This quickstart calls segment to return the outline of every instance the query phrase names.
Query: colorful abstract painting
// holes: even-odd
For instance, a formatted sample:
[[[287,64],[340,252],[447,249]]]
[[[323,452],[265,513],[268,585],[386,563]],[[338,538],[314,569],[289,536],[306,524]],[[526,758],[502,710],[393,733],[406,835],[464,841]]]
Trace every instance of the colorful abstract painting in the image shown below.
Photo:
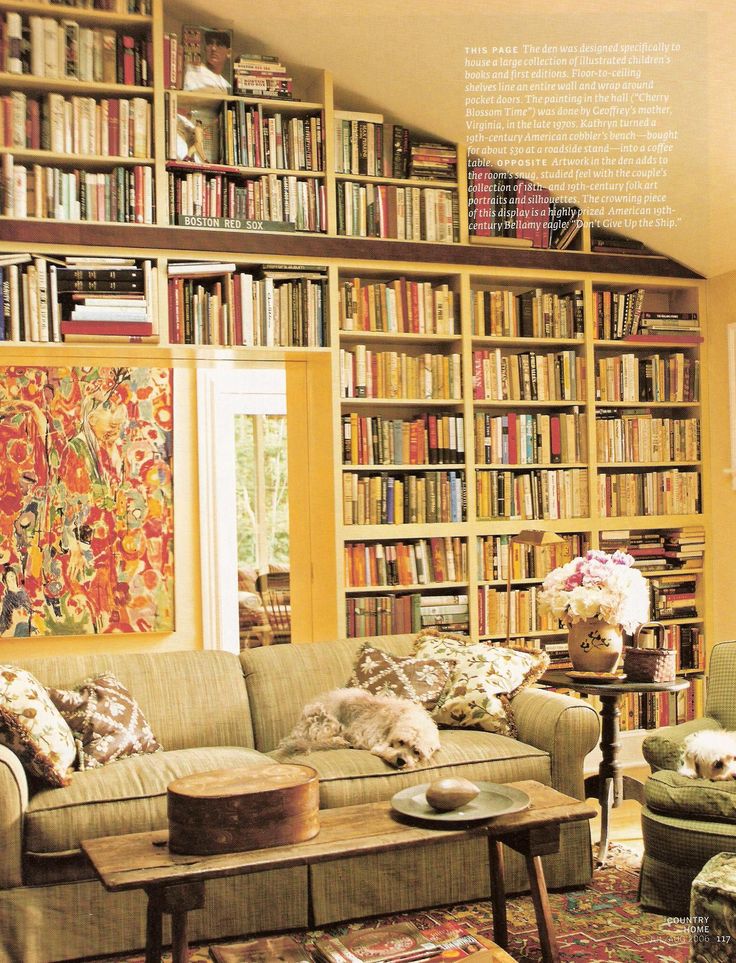
[[[9,367],[0,368],[0,636],[18,637],[98,633],[166,631],[173,629],[172,373],[170,369],[113,367]]]

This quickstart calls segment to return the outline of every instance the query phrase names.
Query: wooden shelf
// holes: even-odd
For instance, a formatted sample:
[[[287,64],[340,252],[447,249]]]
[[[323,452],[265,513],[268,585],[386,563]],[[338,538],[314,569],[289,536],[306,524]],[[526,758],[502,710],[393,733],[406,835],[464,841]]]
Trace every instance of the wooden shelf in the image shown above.
[[[619,340],[602,340],[598,339],[593,342],[595,349],[620,351],[623,349],[635,351],[656,352],[661,349],[666,350],[697,350],[701,347],[701,343],[683,343],[675,341],[643,342],[640,341],[634,342]]]
[[[493,400],[477,399],[473,398],[474,407],[487,407],[508,409],[525,408],[551,408],[586,407],[586,401],[582,400],[568,401],[564,400],[534,401],[513,399],[503,400]]]
[[[586,342],[582,339],[552,338],[540,338],[496,336],[488,336],[472,335],[471,341],[474,348],[495,347],[518,347],[522,348],[538,346],[584,348]]]
[[[466,471],[465,463],[422,464],[370,465],[360,465],[342,464],[343,471],[358,472],[380,473],[405,472]]]
[[[167,94],[176,96],[177,102],[188,104],[194,104],[243,103],[249,106],[261,106],[265,111],[295,115],[312,114],[322,111],[325,106],[321,103],[269,98],[257,98],[206,90],[186,91],[170,88],[166,88]]]
[[[383,398],[340,398],[341,404],[350,406],[357,405],[361,407],[408,407],[412,408],[433,407],[457,407],[463,405],[463,399],[425,399],[417,398],[413,399]]]
[[[15,74],[7,72],[0,72],[0,88],[7,88],[24,91],[57,92],[70,95],[111,96],[127,99],[134,97],[153,97],[154,92],[152,87],[97,82],[63,78],[43,78],[28,74]],[[76,14],[88,12],[81,8],[68,8]],[[51,7],[50,10],[59,10],[63,8]],[[113,22],[117,25],[118,21],[116,17]],[[101,14],[101,10],[95,12]]]
[[[444,189],[458,191],[458,181],[439,179],[399,178],[354,174],[336,173],[335,177],[337,182],[348,182],[379,185],[394,185],[399,187]]]
[[[375,331],[365,332],[340,330],[339,335],[341,342],[350,343],[368,343],[375,342],[382,343],[403,342],[410,343],[433,344],[458,343],[462,341],[462,336],[458,334],[425,334],[401,332],[383,332]]]
[[[48,165],[78,168],[92,168],[102,170],[119,166],[152,166],[155,162],[152,157],[138,158],[103,155],[75,154],[61,153],[44,150],[0,146],[0,157],[4,154],[11,154],[15,161],[38,163]]]
[[[596,407],[601,408],[655,408],[659,409],[676,408],[698,408],[702,405],[700,401],[691,402],[677,401],[661,401],[657,402],[649,401],[626,402],[620,401],[595,401]]]
[[[566,462],[566,463],[510,464],[499,463],[489,464],[475,463],[475,471],[494,470],[525,471],[539,469],[547,470],[552,469],[568,469],[575,468],[588,469],[590,465],[586,462]]]
[[[71,19],[81,24],[96,24],[107,27],[119,27],[136,28],[151,27],[153,20],[152,16],[105,11],[68,5],[44,3],[37,0],[0,0],[0,12],[7,11],[15,11],[51,17],[55,19]]]
[[[467,591],[468,586],[467,582],[442,582],[420,583],[404,585],[364,586],[345,586],[345,595],[384,594],[415,593],[442,590],[449,594],[458,594],[454,591],[458,589]]]
[[[694,460],[692,461],[660,462],[650,462],[640,461],[634,462],[598,463],[597,467],[599,471],[613,471],[623,469],[647,469],[651,468],[664,469],[683,467],[698,467],[702,465],[701,460]]]

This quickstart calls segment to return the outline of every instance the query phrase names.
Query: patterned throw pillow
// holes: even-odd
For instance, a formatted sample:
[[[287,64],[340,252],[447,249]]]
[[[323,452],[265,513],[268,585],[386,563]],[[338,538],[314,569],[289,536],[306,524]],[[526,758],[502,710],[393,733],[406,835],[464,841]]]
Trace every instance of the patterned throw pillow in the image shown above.
[[[16,753],[30,774],[34,775],[52,787],[66,786],[70,781],[70,774],[76,754],[76,749],[70,728],[49,698],[45,689],[29,672],[11,665],[0,665],[0,742]]]
[[[399,657],[373,647],[368,642],[361,650],[347,686],[364,688],[374,694],[386,694],[408,699],[431,711],[437,704],[449,679],[452,668],[451,662],[431,658]]]
[[[549,657],[545,652],[533,649],[500,647],[481,642],[475,643],[465,637],[440,634],[435,630],[426,630],[418,635],[415,645],[415,656],[422,658],[435,658],[454,661],[455,665],[443,699],[431,715],[439,725],[462,728],[477,728],[504,735],[515,737],[517,732],[509,699],[521,688],[533,684],[549,666]]]
[[[127,756],[155,752],[161,748],[137,703],[125,687],[111,673],[104,673],[95,678],[86,680],[71,690],[48,689],[49,696],[71,728],[77,743],[79,768],[83,770],[100,767]]]

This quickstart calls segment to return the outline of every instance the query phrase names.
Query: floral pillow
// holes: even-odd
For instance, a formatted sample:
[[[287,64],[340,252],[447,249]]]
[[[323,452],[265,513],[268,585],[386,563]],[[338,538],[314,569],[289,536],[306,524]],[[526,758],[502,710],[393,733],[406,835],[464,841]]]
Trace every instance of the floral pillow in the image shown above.
[[[348,683],[348,687],[360,687],[374,694],[389,694],[421,704],[429,712],[436,706],[446,686],[452,670],[452,664],[445,660],[396,656],[376,648],[367,643],[361,650]]]
[[[77,744],[80,770],[97,768],[131,755],[155,752],[161,748],[143,714],[141,708],[126,688],[109,672],[95,678],[86,680],[71,690],[48,689],[49,696],[71,728]]]
[[[544,651],[522,648],[508,648],[481,642],[475,643],[466,637],[443,635],[435,630],[425,630],[416,638],[414,654],[420,658],[435,658],[455,662],[443,699],[431,714],[439,725],[462,728],[476,728],[512,737],[517,735],[510,699],[520,688],[531,685],[542,675],[549,665],[549,657]]]
[[[25,670],[9,665],[0,665],[0,742],[16,753],[30,774],[37,777],[49,786],[60,787],[68,784],[76,753],[73,735],[68,725],[49,698],[45,689],[35,677]]]

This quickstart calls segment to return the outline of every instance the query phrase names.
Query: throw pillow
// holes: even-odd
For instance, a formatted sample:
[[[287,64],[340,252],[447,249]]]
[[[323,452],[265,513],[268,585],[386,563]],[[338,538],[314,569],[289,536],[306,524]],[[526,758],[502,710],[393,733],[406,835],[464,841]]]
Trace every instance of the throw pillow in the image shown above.
[[[71,690],[48,689],[49,696],[71,728],[77,743],[80,770],[97,768],[131,755],[155,752],[161,748],[136,701],[123,684],[110,673],[105,673],[81,683]]]
[[[361,650],[347,686],[364,688],[372,693],[393,695],[420,704],[429,711],[436,706],[447,684],[452,668],[452,663],[431,658],[399,657],[376,648],[367,643]]]
[[[16,753],[30,774],[37,777],[49,786],[60,787],[68,784],[76,753],[76,748],[71,730],[50,699],[45,689],[31,673],[11,665],[0,665],[0,742]]]
[[[415,656],[422,658],[435,658],[454,661],[454,667],[443,698],[432,714],[437,724],[450,727],[474,728],[514,737],[517,732],[509,699],[521,688],[533,684],[549,666],[549,656],[543,651],[519,647],[507,648],[481,642],[475,643],[466,637],[441,634],[435,630],[426,630],[419,634],[415,643]]]

